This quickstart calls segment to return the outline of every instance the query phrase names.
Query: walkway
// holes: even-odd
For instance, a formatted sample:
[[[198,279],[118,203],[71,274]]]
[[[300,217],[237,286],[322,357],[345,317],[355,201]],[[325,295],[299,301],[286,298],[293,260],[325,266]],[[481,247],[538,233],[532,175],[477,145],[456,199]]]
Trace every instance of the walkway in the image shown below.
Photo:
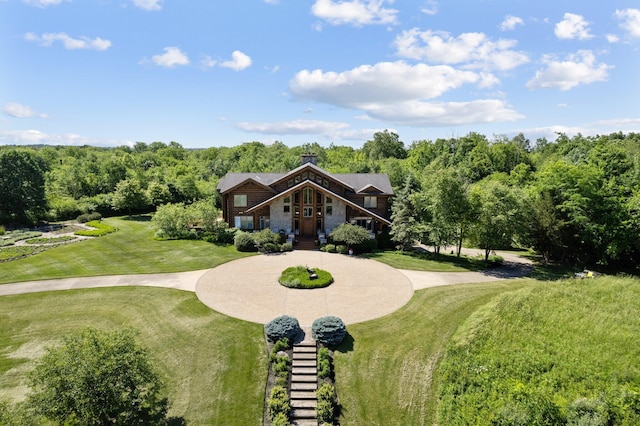
[[[295,251],[276,255],[261,255],[235,260],[209,270],[164,274],[127,275],[75,278],[17,283],[0,285],[0,296],[46,291],[121,286],[149,286],[170,288],[195,292],[200,300],[212,309],[232,317],[259,323],[265,323],[280,315],[286,314],[296,317],[303,327],[310,326],[315,319],[328,315],[338,316],[347,324],[363,322],[390,314],[405,305],[412,297],[414,290],[441,285],[492,281],[525,275],[528,270],[523,264],[481,272],[444,273],[398,270],[377,261],[315,251]],[[305,290],[287,289],[276,282],[280,274],[286,267],[298,265],[327,270],[333,275],[335,283],[323,289]]]

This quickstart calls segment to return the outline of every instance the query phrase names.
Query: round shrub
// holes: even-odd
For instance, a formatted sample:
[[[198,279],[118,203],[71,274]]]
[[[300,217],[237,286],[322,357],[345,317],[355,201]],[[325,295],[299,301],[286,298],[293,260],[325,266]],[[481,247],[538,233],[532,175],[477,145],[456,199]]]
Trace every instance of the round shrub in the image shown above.
[[[329,272],[319,269],[310,269],[304,266],[297,266],[295,267],[290,267],[284,270],[279,278],[279,283],[284,286],[290,288],[309,289],[325,287],[333,283],[333,277]]]
[[[342,254],[347,254],[348,252],[348,247],[345,245],[337,245],[336,248],[337,253]]]
[[[253,252],[257,251],[254,239],[252,234],[241,231],[237,231],[234,237],[234,244],[237,250],[241,252]]]
[[[346,327],[344,323],[340,318],[333,316],[325,316],[315,320],[312,325],[312,337],[322,344],[333,347],[337,346],[343,341],[346,334]]]
[[[265,325],[265,333],[270,342],[274,342],[286,338],[293,342],[295,338],[301,331],[299,323],[297,319],[288,315],[284,315],[274,319]]]

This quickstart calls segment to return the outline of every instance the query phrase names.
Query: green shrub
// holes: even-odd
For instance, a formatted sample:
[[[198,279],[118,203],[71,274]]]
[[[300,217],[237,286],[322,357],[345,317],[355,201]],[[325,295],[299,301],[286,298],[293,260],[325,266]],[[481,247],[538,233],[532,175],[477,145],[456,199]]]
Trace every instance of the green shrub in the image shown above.
[[[221,221],[219,226],[209,231],[205,231],[202,235],[202,239],[205,241],[216,244],[233,244],[235,233],[239,230],[236,228],[229,228],[226,222]]]
[[[266,228],[255,234],[253,234],[254,243],[260,252],[269,253],[280,252],[280,241],[281,237],[280,234],[274,232],[270,229]]]
[[[0,226],[0,235],[4,235],[6,231],[5,226],[1,225]]]
[[[331,377],[332,369],[332,364],[329,349],[325,347],[321,347],[318,351],[318,365],[317,369],[318,373],[318,377],[322,379]]]
[[[330,383],[325,383],[320,386],[316,392],[317,400],[317,417],[319,423],[326,423],[333,424],[336,413],[337,405],[337,396],[334,388]]]
[[[599,398],[580,398],[571,403],[567,408],[567,425],[574,426],[605,426],[610,424],[610,417],[609,408],[606,402]]]
[[[312,335],[318,342],[331,347],[335,347],[341,343],[346,335],[346,327],[344,323],[340,318],[333,316],[325,316],[315,320],[312,325]]]
[[[276,352],[284,351],[290,348],[290,343],[289,339],[285,337],[285,338],[277,340],[274,345],[272,349],[272,354],[274,355],[278,353]]]
[[[286,378],[290,371],[291,361],[288,356],[276,355],[272,360],[272,367],[273,371],[276,376]]]
[[[289,243],[285,243],[280,245],[280,251],[283,252],[289,252],[293,250],[293,245]]]
[[[286,387],[280,386],[274,386],[271,391],[270,396],[268,400],[267,407],[268,414],[271,421],[281,414],[283,414],[288,418],[291,411],[291,408],[287,391]]]
[[[86,225],[97,229],[93,230],[84,230],[74,232],[75,235],[93,237],[98,237],[106,235],[117,231],[117,228],[107,224],[97,221],[91,221],[86,223]]]
[[[25,243],[30,244],[48,244],[66,242],[76,240],[77,238],[73,236],[59,236],[61,237],[41,238],[34,238],[26,240]]]
[[[319,269],[309,269],[304,266],[297,266],[285,269],[279,278],[279,283],[284,286],[290,288],[300,288],[305,289],[320,288],[328,286],[333,282],[333,278],[329,272]],[[315,279],[311,277],[315,275]]]
[[[98,212],[93,212],[91,213],[85,213],[80,215],[76,219],[78,223],[86,223],[92,221],[101,220],[103,215]]]
[[[252,234],[247,232],[241,231],[237,231],[234,237],[234,244],[237,250],[241,252],[253,252],[258,251]]]
[[[327,244],[320,249],[328,253],[336,253],[336,246],[333,244]]]
[[[336,252],[340,254],[347,254],[348,252],[348,247],[345,245],[337,245],[336,248]]]
[[[274,319],[265,325],[265,333],[270,342],[274,342],[286,338],[290,341],[294,341],[296,337],[301,331],[299,323],[297,319],[288,315],[284,315]]]
[[[277,413],[279,414],[275,415],[273,419],[271,419],[271,426],[290,426],[290,423],[288,418],[286,414],[282,413]]]

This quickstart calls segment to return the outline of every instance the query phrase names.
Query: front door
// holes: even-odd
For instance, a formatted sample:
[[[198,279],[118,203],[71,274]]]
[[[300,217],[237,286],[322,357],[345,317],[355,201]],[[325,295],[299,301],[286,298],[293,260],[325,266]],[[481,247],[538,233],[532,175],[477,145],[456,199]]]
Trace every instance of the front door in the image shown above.
[[[305,237],[310,237],[315,236],[315,219],[313,213],[314,209],[313,206],[304,206],[302,210],[301,231],[301,235]]]

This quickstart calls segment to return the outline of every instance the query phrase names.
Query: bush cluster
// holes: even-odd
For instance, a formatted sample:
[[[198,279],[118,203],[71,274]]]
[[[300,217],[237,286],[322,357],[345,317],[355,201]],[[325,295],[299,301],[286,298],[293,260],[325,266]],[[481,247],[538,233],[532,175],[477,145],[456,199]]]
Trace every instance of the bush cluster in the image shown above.
[[[107,224],[101,222],[96,220],[97,221],[90,221],[85,224],[96,229],[92,230],[85,230],[77,231],[73,234],[80,236],[98,237],[113,233],[117,231],[117,228]]]
[[[274,319],[265,325],[265,333],[269,341],[274,342],[286,338],[291,342],[295,341],[296,336],[301,332],[301,328],[297,319],[288,315],[284,315]]]
[[[234,244],[237,250],[243,252],[252,252],[259,251],[262,253],[273,253],[284,252],[294,250],[291,244],[282,243],[282,235],[278,233],[274,232],[270,229],[266,228],[256,233],[252,233],[241,231],[236,232],[234,239]]]
[[[295,288],[308,289],[325,287],[333,283],[333,277],[329,272],[319,269],[310,269],[305,266],[298,266],[294,267],[290,267],[284,270],[279,278],[279,283],[284,286],[290,288]],[[315,276],[315,279],[310,277]]]
[[[320,249],[321,251],[329,253],[337,253],[336,247],[334,244],[328,243],[328,244],[321,246]]]
[[[271,391],[267,404],[267,409],[269,417],[273,425],[274,419],[280,419],[277,421],[282,422],[286,418],[288,425],[288,418],[291,411],[291,407],[287,390],[284,386],[274,386]]]
[[[247,232],[241,231],[235,232],[234,240],[234,244],[237,250],[241,252],[253,252],[258,251],[252,234]]]
[[[325,383],[320,386],[316,392],[317,400],[317,417],[319,424],[324,424],[333,425],[337,412],[338,405],[337,402],[337,395],[334,386],[328,383]]]
[[[332,376],[332,359],[328,348],[322,346],[318,351],[318,359],[317,374],[320,379],[331,378]]]
[[[346,335],[346,327],[344,323],[340,318],[333,316],[325,316],[315,320],[312,325],[312,336],[320,343],[330,347],[335,347],[341,343]]]
[[[77,222],[80,223],[86,223],[92,221],[101,220],[102,218],[102,214],[98,212],[94,212],[90,213],[86,213],[82,214],[77,217]]]

